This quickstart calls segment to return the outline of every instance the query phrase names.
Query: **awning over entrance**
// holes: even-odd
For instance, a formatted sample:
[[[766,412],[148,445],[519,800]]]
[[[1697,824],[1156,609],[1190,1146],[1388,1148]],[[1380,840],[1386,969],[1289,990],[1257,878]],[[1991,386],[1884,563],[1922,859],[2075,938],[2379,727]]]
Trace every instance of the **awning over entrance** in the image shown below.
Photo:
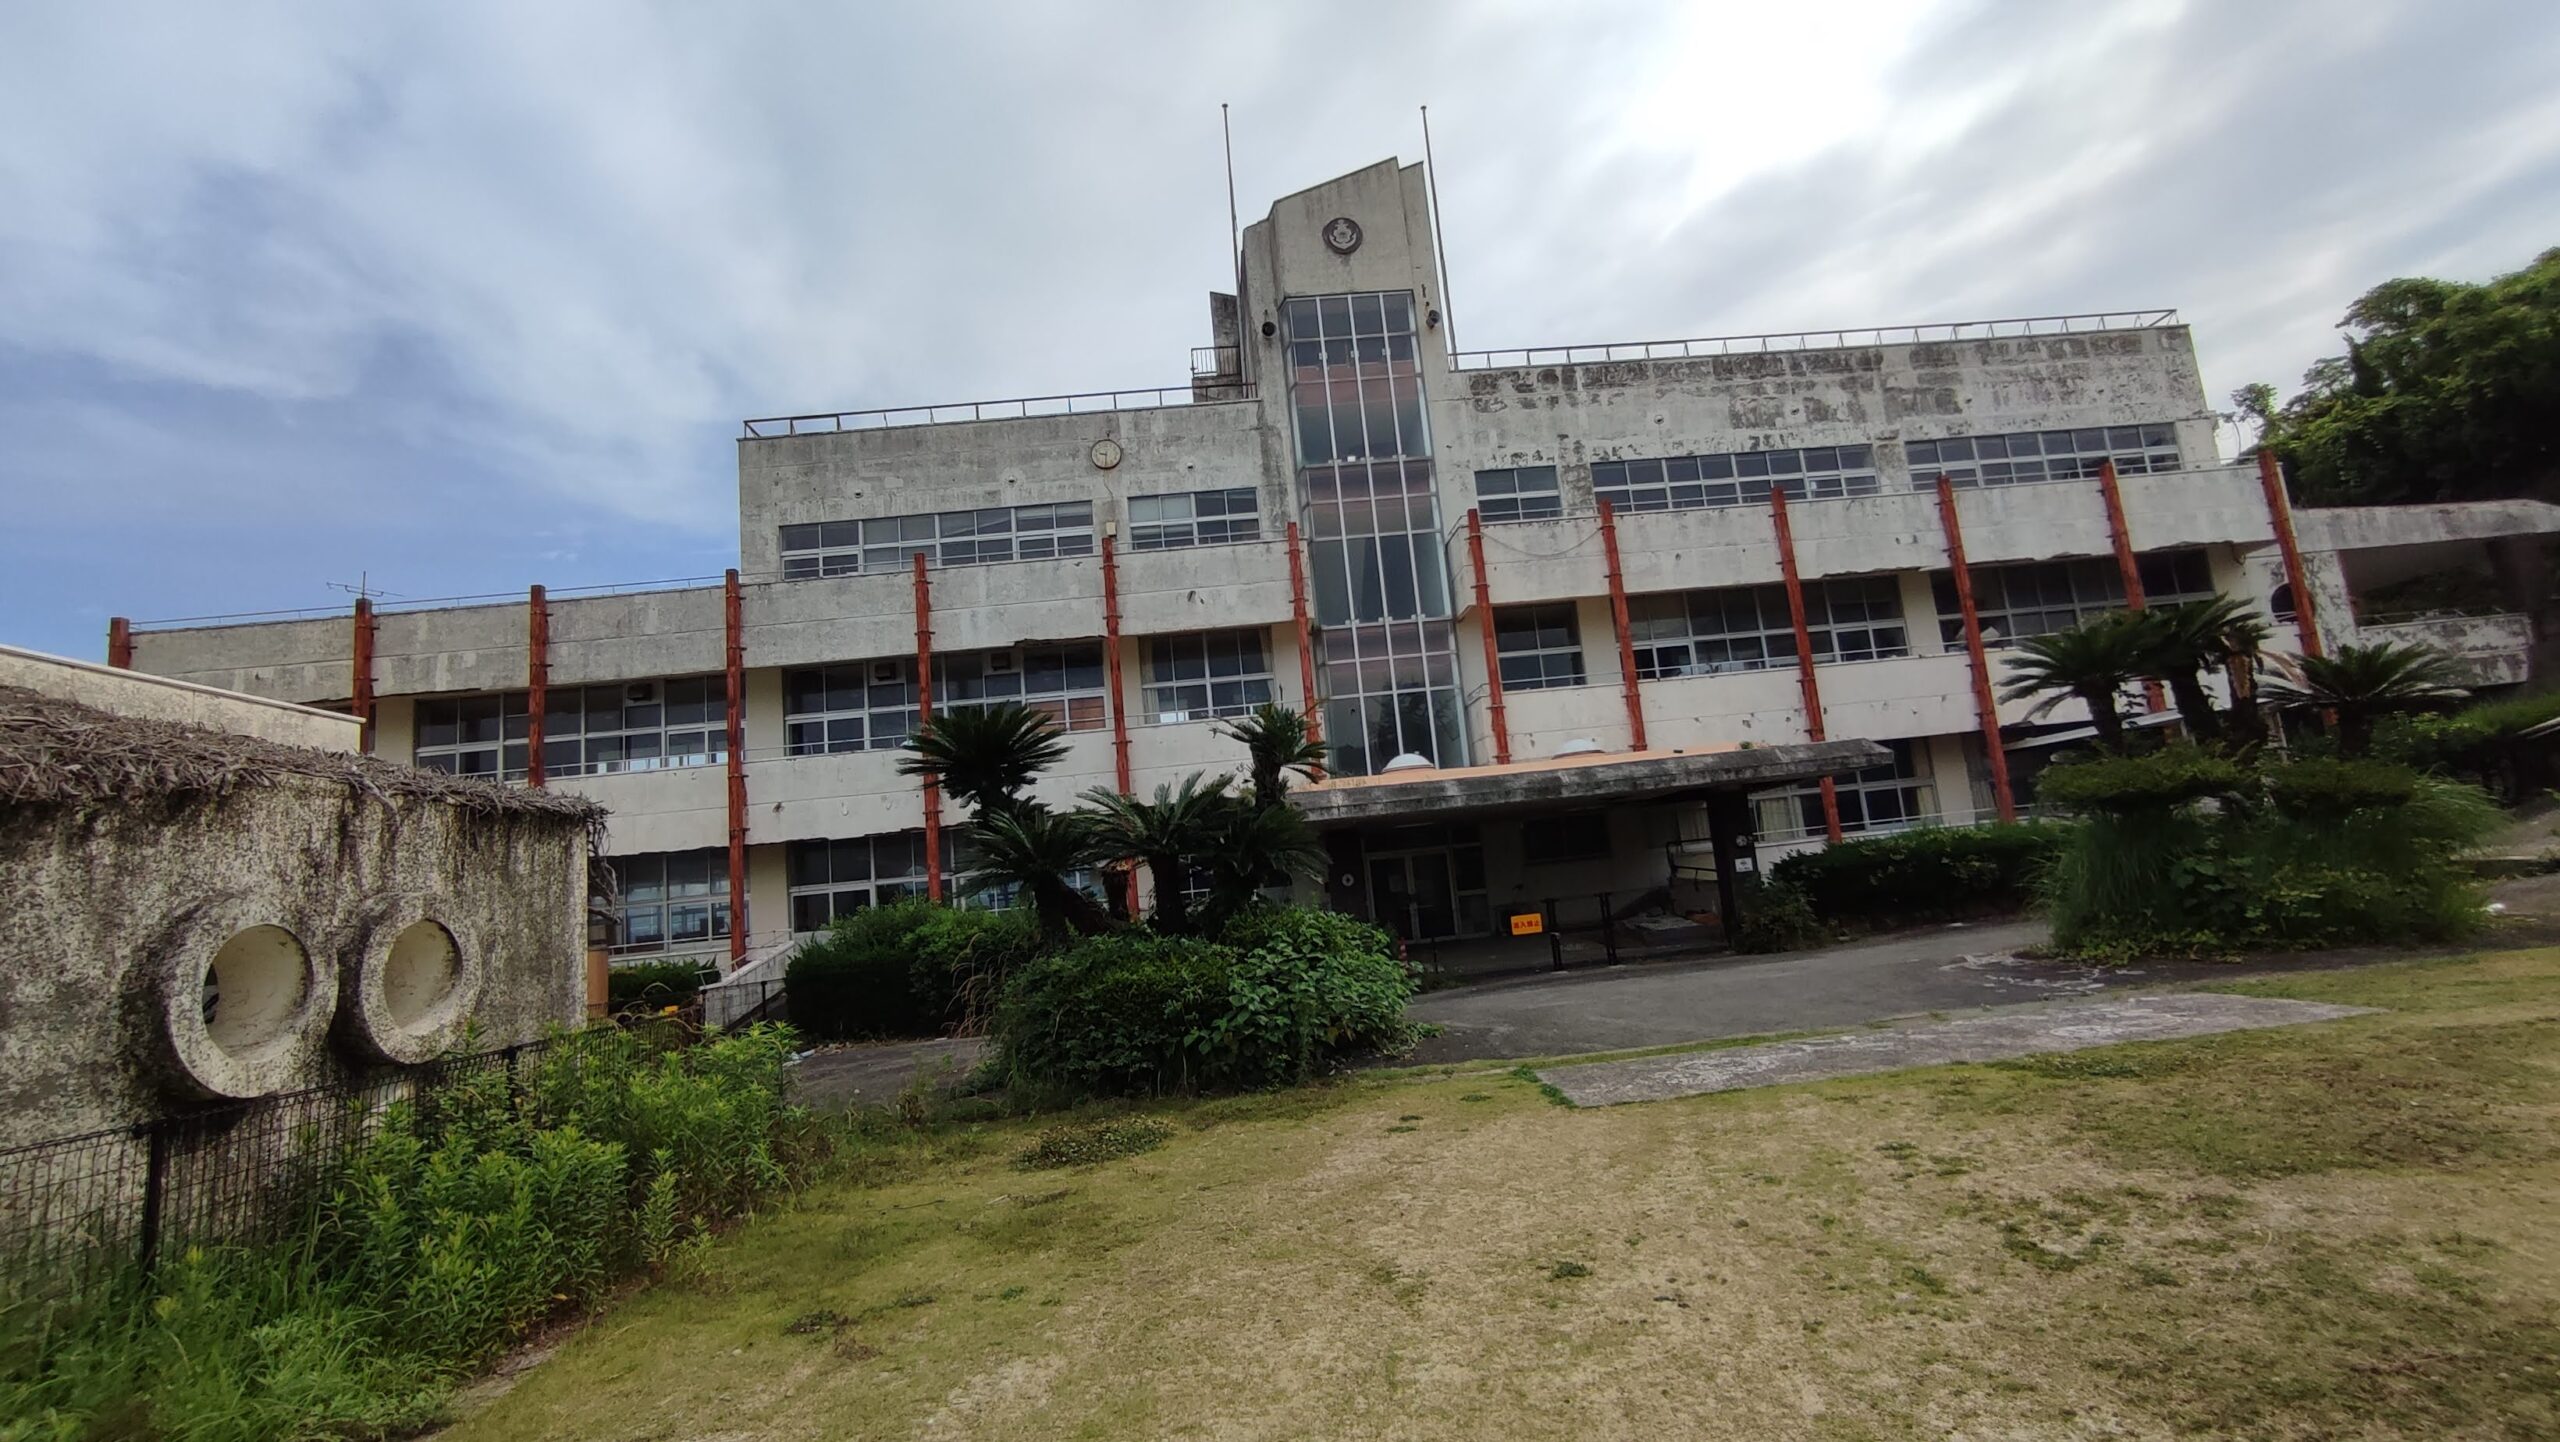
[[[1867,740],[1835,740],[1767,746],[1606,753],[1478,767],[1421,769],[1380,775],[1334,778],[1293,789],[1288,796],[1313,826],[1324,827],[1448,820],[1599,805],[1700,800],[1717,793],[1741,794],[1858,770],[1892,761],[1888,749]]]

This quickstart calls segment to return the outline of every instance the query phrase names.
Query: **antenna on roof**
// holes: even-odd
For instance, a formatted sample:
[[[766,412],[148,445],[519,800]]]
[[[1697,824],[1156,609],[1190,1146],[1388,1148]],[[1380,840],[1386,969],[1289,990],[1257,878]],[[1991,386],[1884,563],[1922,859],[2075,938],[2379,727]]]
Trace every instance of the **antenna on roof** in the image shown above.
[[[400,593],[369,587],[369,572],[360,572],[359,583],[329,582],[325,583],[331,588],[365,599],[379,598],[394,599],[400,598]]]
[[[1448,268],[1440,221],[1440,205],[1437,194],[1437,166],[1433,157],[1427,104],[1420,107],[1426,155],[1426,169],[1435,257],[1438,266],[1439,306],[1443,318],[1444,334],[1447,350],[1453,354],[1456,349],[1453,310],[1448,293]]]
[[[1235,271],[1235,284],[1239,307],[1243,298],[1243,279],[1241,250],[1232,153],[1232,135],[1228,115],[1230,106],[1222,101],[1221,108],[1222,135],[1225,157],[1227,194],[1230,212],[1230,249]]]

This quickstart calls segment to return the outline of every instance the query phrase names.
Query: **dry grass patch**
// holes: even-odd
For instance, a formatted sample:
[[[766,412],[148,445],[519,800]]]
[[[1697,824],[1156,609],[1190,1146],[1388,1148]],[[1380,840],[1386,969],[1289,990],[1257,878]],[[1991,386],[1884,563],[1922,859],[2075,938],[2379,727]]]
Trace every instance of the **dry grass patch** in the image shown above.
[[[702,1287],[645,1295],[603,1319],[455,1438],[1087,1437],[1334,1438],[2453,1436],[2560,1436],[2560,1217],[2560,953],[2291,978],[2250,988],[2400,1009],[2323,1026],[2122,1048],[2012,1066],[1952,1068],[1584,1112],[1548,1105],[1533,1082],[1473,1071],[1166,1109],[1177,1130],[1159,1149],[1071,1170],[1026,1174],[1011,1163],[1038,1127],[998,1122],[902,1144],[868,1171],[724,1242]]]

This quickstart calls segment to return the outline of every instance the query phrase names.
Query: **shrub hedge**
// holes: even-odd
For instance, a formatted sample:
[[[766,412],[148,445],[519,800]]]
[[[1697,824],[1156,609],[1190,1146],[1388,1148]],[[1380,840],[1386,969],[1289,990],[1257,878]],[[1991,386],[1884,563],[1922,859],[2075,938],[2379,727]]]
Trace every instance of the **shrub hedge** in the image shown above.
[[[1763,897],[1773,938],[1800,933],[1812,919],[1865,925],[2021,909],[2033,900],[2037,876],[2058,851],[2069,828],[2055,823],[2030,822],[1955,828],[1929,828],[1846,840],[1817,851],[1797,852],[1770,867],[1771,890],[1798,897],[1807,915],[1796,917],[1795,904],[1780,896]]]
[[[608,974],[608,1008],[616,1014],[635,1009],[655,1009],[671,1005],[680,1006],[692,1001],[703,987],[719,979],[717,968],[700,962],[679,960],[632,964],[613,967]]]
[[[865,909],[837,921],[827,934],[802,946],[787,963],[785,976],[794,1024],[813,1036],[830,1039],[920,1037],[972,1026],[992,1013],[1005,979],[1031,958],[1038,946],[1036,922],[1028,914],[953,907],[918,898]]]
[[[1321,908],[1256,908],[1233,921],[1218,939],[1161,937],[1139,929],[1088,938],[1030,963],[1008,985],[994,1027],[999,1067],[1017,1082],[1078,1094],[1143,1094],[1272,1086],[1300,1080],[1344,1055],[1391,1048],[1409,1035],[1402,1013],[1416,982],[1386,932]]]

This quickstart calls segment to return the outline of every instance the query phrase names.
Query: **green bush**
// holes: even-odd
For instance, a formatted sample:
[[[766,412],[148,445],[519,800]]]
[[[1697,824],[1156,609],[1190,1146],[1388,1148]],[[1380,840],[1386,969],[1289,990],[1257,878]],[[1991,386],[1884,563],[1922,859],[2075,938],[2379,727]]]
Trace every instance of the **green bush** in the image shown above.
[[[2022,909],[2033,900],[2036,879],[2060,849],[2069,827],[2052,823],[2028,822],[1954,828],[1930,828],[1844,840],[1821,850],[1792,853],[1769,868],[1774,890],[1794,893],[1807,914],[1799,921],[1782,897],[1765,902],[1787,914],[1771,918],[1781,937],[1819,931],[1813,919],[1864,925]]]
[[[717,968],[698,961],[679,960],[630,964],[613,967],[608,974],[608,998],[610,1010],[617,1013],[638,1009],[654,1010],[670,1005],[681,1006],[691,1002],[703,987],[719,979]]]
[[[959,908],[913,898],[867,909],[838,920],[825,935],[803,945],[786,964],[786,984],[794,1023],[811,1035],[831,1039],[937,1036],[984,1019],[993,1009],[1005,979],[1032,957],[1039,943],[1035,919],[1023,912]]]
[[[1141,1094],[1214,1087],[1223,1081],[1209,1072],[1208,1039],[1228,1009],[1235,954],[1231,947],[1201,939],[1162,937],[1136,929],[1089,937],[1033,962],[1013,979],[998,1011],[994,1032],[1001,1068],[1019,1081],[1078,1093]]]
[[[1793,882],[1748,878],[1737,894],[1740,923],[1731,945],[1737,953],[1756,954],[1800,950],[1828,939],[1829,934],[1802,890]],[[1801,853],[1797,856],[1817,855],[1821,853]]]
[[[1279,1085],[1304,1079],[1332,1058],[1346,1054],[1394,1049],[1410,1038],[1404,1010],[1417,988],[1416,972],[1396,955],[1394,939],[1380,928],[1341,913],[1319,908],[1270,906],[1249,910],[1228,925],[1220,940],[1233,951],[1228,1009],[1209,1037],[1215,1068],[1228,1083],[1249,1086]]]
[[[2176,744],[2137,756],[2100,755],[2090,759],[2053,765],[2037,776],[2036,800],[2078,811],[2098,810],[2114,813],[2179,806],[2211,796],[2231,794],[2246,785],[2248,773],[2239,763],[2190,744]]]
[[[2529,793],[2551,781],[2553,740],[2525,740],[2520,733],[2560,717],[2560,690],[2482,702],[2449,714],[2407,714],[2382,717],[2377,723],[2371,753],[2377,758],[2489,785],[2512,798]]]
[[[0,1437],[241,1439],[399,1436],[435,1422],[454,1381],[550,1316],[598,1300],[618,1277],[684,1260],[720,1221],[737,1216],[813,1156],[801,1141],[807,1119],[782,1101],[787,1031],[754,1026],[681,1052],[660,1053],[636,1035],[607,1027],[562,1040],[532,1059],[514,1082],[495,1068],[390,1107],[321,1185],[305,1227],[275,1244],[198,1247],[169,1257],[148,1280],[135,1274],[48,1306],[29,1303],[0,1312]]]
[[[1139,929],[1089,938],[1029,964],[1008,987],[994,1027],[1000,1070],[1017,1081],[1074,1094],[1135,1094],[1273,1086],[1303,1079],[1343,1056],[1393,1048],[1411,1035],[1402,1013],[1417,983],[1385,932],[1348,916],[1315,908],[1261,907],[1234,920],[1218,940],[1161,937]]]
[[[2482,892],[2459,858],[2500,826],[2500,813],[2479,789],[2378,762],[2313,758],[2280,763],[2217,788],[2218,806],[2161,801],[2165,787],[2126,786],[2087,806],[2090,819],[2071,838],[2045,884],[2058,947],[2085,954],[2123,956],[2451,939],[2477,928],[2482,917]]]

